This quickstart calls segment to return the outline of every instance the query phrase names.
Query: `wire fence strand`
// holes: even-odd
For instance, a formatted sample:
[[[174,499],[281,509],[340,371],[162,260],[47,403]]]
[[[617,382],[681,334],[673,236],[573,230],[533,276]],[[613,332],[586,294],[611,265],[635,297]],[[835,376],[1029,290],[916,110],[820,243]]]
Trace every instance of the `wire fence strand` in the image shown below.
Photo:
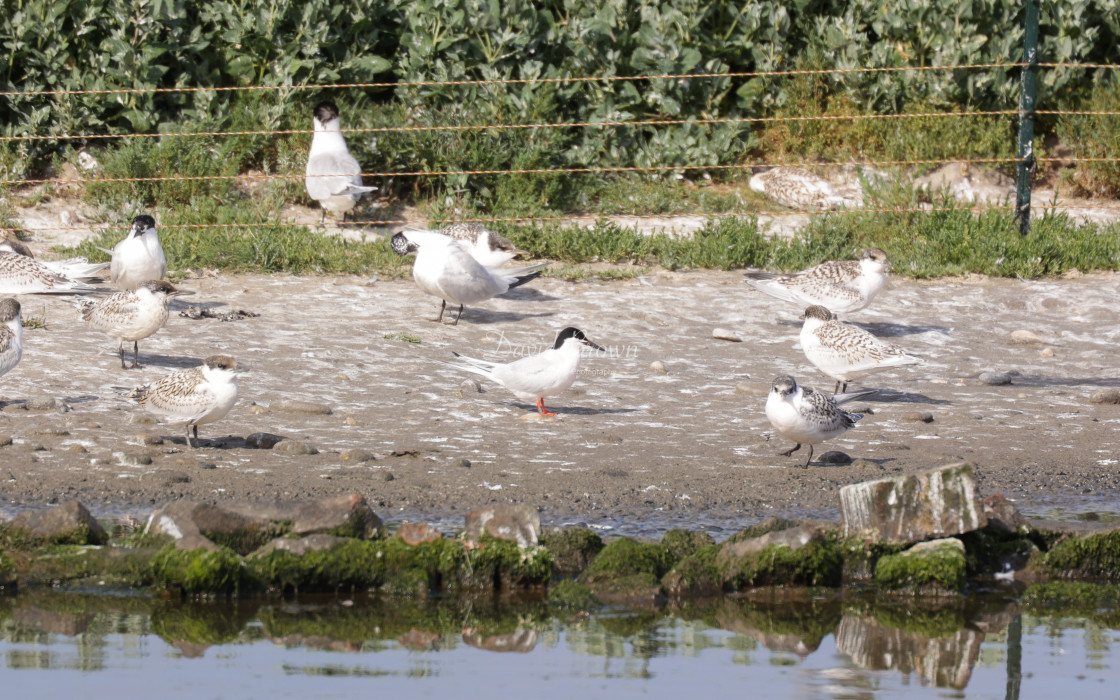
[[[963,117],[988,116],[1018,116],[1019,110],[993,110],[991,111],[911,113],[903,114],[817,115],[811,116],[757,117],[738,117],[695,119],[670,119],[623,121],[536,123],[515,124],[443,125],[345,128],[339,132],[356,134],[369,133],[467,131],[518,129],[624,127],[794,122]],[[219,132],[178,132],[64,135],[29,135],[0,137],[0,141],[89,140],[125,138],[256,136],[314,134],[314,129],[266,130]],[[1057,114],[1114,114],[1109,112],[1093,112],[1037,111],[1034,113]]]
[[[966,158],[877,161],[873,160],[820,162],[816,161],[768,163],[626,166],[555,168],[364,172],[308,175],[304,173],[250,173],[233,175],[166,176],[158,177],[115,177],[16,179],[0,179],[0,185],[74,184],[134,182],[224,181],[229,180],[296,180],[310,178],[359,177],[374,178],[515,175],[528,174],[597,174],[643,172],[704,171],[727,171],[782,167],[801,168],[837,168],[860,167],[874,168],[958,164],[1010,164],[1024,162],[1020,157]],[[1036,157],[1036,163],[1120,162],[1120,157]]]
[[[1005,68],[1009,69],[1026,67],[1031,64],[1019,62],[941,65],[935,66],[864,67],[778,71],[750,71],[622,76],[602,76],[542,78],[462,80],[454,81],[416,81],[258,86],[184,87],[160,88],[131,88],[88,90],[50,90],[0,91],[0,96],[20,98],[49,96],[189,93],[204,92],[329,90],[334,89],[426,87],[605,82],[671,79],[671,80],[733,78],[777,77],[858,73],[872,73]],[[1036,63],[1039,68],[1120,69],[1120,65],[1116,64]]]

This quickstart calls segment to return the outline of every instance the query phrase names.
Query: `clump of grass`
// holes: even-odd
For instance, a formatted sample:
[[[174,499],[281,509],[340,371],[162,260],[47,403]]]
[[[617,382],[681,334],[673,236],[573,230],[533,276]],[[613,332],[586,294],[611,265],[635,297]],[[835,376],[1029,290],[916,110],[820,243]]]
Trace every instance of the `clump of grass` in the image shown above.
[[[394,334],[385,334],[382,338],[389,340],[398,340],[404,342],[418,344],[422,343],[422,339],[416,336],[403,333],[396,333]]]

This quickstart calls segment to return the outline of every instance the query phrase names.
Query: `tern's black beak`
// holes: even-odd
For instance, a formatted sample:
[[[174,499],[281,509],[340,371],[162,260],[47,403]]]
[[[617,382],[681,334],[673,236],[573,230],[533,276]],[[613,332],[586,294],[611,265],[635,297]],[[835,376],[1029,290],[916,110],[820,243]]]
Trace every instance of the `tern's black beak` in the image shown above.
[[[601,351],[606,352],[605,348],[604,348],[597,344],[585,338],[580,341],[583,344],[591,347],[597,350]]]

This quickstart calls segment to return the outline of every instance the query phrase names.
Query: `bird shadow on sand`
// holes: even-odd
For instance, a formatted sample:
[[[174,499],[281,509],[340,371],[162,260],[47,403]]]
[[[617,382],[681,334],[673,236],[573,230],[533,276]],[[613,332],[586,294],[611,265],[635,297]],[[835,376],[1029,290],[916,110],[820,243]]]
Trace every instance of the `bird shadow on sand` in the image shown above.
[[[927,333],[937,333],[948,336],[951,330],[947,327],[934,325],[909,325],[893,323],[862,323],[848,322],[852,325],[859,327],[878,337],[897,337]]]
[[[626,408],[618,409],[595,409],[579,407],[565,407],[547,406],[548,410],[561,415],[569,414],[574,415],[621,414],[636,413],[639,409]],[[536,412],[536,405],[510,401],[506,401],[502,405],[512,406],[534,412]]]
[[[532,314],[497,311],[492,311],[481,309],[468,309],[464,310],[463,316],[459,323],[488,324],[519,321],[531,318],[544,318],[554,316],[554,312],[545,312]],[[444,320],[445,325],[453,325]]]
[[[1110,377],[1097,377],[1093,378],[1075,377],[1050,377],[1039,375],[1025,375],[1015,372],[1011,372],[1012,382],[1007,386],[1032,387],[1048,387],[1067,386],[1074,387],[1079,386],[1109,388],[1120,388],[1120,378]]]
[[[511,289],[504,293],[497,296],[497,298],[510,299],[525,301],[541,302],[546,301],[558,301],[560,298],[534,288],[526,286],[522,286]]]
[[[204,358],[186,356],[162,355],[149,355],[141,353],[139,357],[139,361],[140,367],[137,369],[142,369],[146,366],[176,368],[183,368],[196,367],[202,365]],[[126,362],[131,363],[131,353],[126,353]]]
[[[922,394],[887,389],[869,390],[873,392],[850,403],[910,403],[936,405],[952,405],[951,401],[929,397]],[[865,389],[849,387],[849,391],[861,391]],[[851,405],[845,405],[846,409],[851,410]]]

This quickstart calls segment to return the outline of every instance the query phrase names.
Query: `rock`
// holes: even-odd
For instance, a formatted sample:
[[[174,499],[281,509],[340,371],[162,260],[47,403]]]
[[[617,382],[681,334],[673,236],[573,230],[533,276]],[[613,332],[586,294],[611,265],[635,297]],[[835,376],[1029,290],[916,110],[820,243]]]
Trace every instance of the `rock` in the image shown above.
[[[107,542],[108,536],[103,528],[82,503],[72,500],[55,507],[37,511],[22,511],[4,526],[9,529],[25,530],[34,538],[56,544],[98,545]]]
[[[63,400],[55,397],[36,397],[27,400],[25,407],[27,411],[44,412],[57,412],[64,413],[71,410],[70,406]]]
[[[1051,547],[1043,559],[1043,567],[1052,574],[1062,579],[1114,583],[1120,582],[1120,530],[1114,529],[1109,531],[1099,532],[1082,537],[1073,537],[1061,540]]]
[[[292,524],[292,532],[301,536],[310,534],[323,533],[361,539],[374,539],[378,537],[383,526],[382,520],[373,512],[362,495],[350,494],[322,499],[299,506]]]
[[[984,372],[979,375],[978,379],[981,383],[994,386],[1008,385],[1012,383],[1012,377],[1010,373]]]
[[[414,546],[424,543],[437,541],[443,539],[443,534],[427,523],[413,523],[405,522],[400,525],[397,531],[396,535],[406,543],[410,545]]]
[[[581,527],[549,527],[543,529],[540,538],[540,543],[549,550],[553,557],[555,575],[564,578],[573,577],[582,573],[605,546],[600,536],[589,528]]]
[[[1043,358],[1054,358],[1055,354],[1054,350],[1050,348],[1045,348],[1039,351],[1038,355]]]
[[[151,455],[147,453],[136,453],[114,452],[113,457],[118,465],[123,466],[144,466],[151,465],[153,461]]]
[[[983,510],[989,526],[1003,533],[1016,534],[1020,532],[1020,528],[1029,527],[1026,520],[1011,501],[1001,494],[996,494],[982,500]]]
[[[272,402],[269,406],[269,410],[275,412],[281,412],[294,413],[308,415],[332,415],[333,411],[328,405],[313,402],[291,399],[282,399]]]
[[[715,544],[714,538],[707,533],[676,528],[667,531],[661,539],[661,543],[669,552],[674,562],[681,560],[694,554],[701,549]]]
[[[164,482],[165,486],[171,486],[169,485],[190,483],[191,479],[190,476],[182,472],[169,472],[164,475]]]
[[[537,546],[541,529],[538,508],[523,504],[503,504],[501,505],[489,506],[470,512],[466,515],[464,536],[465,541],[473,545],[478,543],[484,533],[498,539],[514,541],[522,548]]]
[[[388,482],[394,481],[395,477],[393,473],[389,471],[385,471],[381,477],[383,481]]]
[[[1023,344],[1040,344],[1043,342],[1041,338],[1032,332],[1024,330],[1017,330],[1011,333],[1011,338],[1014,343]]]
[[[1120,389],[1112,388],[1095,391],[1089,398],[1090,403],[1095,404],[1120,404]]]
[[[246,447],[253,449],[271,449],[286,438],[282,436],[265,432],[255,432],[245,438]]]
[[[657,374],[666,374],[667,370],[665,364],[658,360],[653,362],[649,365],[649,369],[653,372]]]
[[[255,513],[250,507],[241,512],[211,504],[188,501],[174,501],[153,512],[149,518],[145,529],[146,533],[170,535],[174,540],[176,548],[186,550],[201,548],[213,551],[224,545],[243,555],[256,549],[283,531],[276,522],[280,519],[268,513]]]
[[[719,549],[715,562],[721,586],[724,590],[739,590],[750,587],[782,585],[834,586],[839,584],[842,572],[843,560],[839,550],[825,539],[820,528],[801,523],[794,527],[768,532],[760,536],[736,541],[729,540]]]
[[[668,550],[660,544],[645,543],[624,537],[609,543],[591,562],[579,579],[579,583],[588,586],[601,601],[609,603],[631,604],[655,602],[662,597],[660,580],[671,568],[672,560]]]
[[[460,467],[469,469],[472,465],[469,459],[461,458],[457,463]]]
[[[455,392],[455,395],[460,398],[474,394],[482,393],[482,387],[480,382],[472,378],[468,378],[463,380]]]
[[[0,436],[0,447],[6,447],[12,445],[13,440],[11,436],[4,435],[6,436]]]
[[[70,435],[69,431],[63,428],[54,426],[43,426],[33,430],[33,434],[55,437],[62,437]]]
[[[274,551],[284,551],[301,557],[310,552],[328,551],[347,541],[346,537],[339,537],[327,534],[319,533],[296,539],[290,538],[277,538],[270,541],[262,547],[249,554],[249,558],[261,558]]]
[[[268,407],[259,405],[254,403],[255,404],[250,405],[248,409],[249,413],[253,415],[261,415],[269,413]]]
[[[318,449],[306,442],[290,439],[284,439],[274,445],[272,449],[277,453],[291,456],[312,455],[318,454]]]
[[[742,342],[742,338],[737,334],[730,330],[719,328],[715,328],[712,333],[712,338],[734,342]]]
[[[378,456],[374,453],[358,449],[345,449],[340,452],[340,461],[347,463],[362,463],[378,460]]]
[[[918,543],[900,554],[882,556],[876,564],[874,580],[881,591],[919,596],[944,595],[957,595],[964,589],[966,578],[965,547],[959,539],[945,538]]]
[[[934,420],[932,413],[926,412],[909,412],[902,414],[899,418],[900,420],[905,421],[928,423],[932,423]]]
[[[987,523],[977,491],[973,466],[968,463],[959,463],[912,474],[849,485],[840,489],[845,535],[865,535],[877,541],[912,542],[964,533],[984,527]]]
[[[828,451],[818,457],[818,461],[825,464],[844,465],[852,464],[853,459],[848,455],[840,451]]]
[[[158,446],[164,444],[164,440],[161,436],[153,434],[145,434],[137,436],[137,440],[140,444],[150,446]]]

